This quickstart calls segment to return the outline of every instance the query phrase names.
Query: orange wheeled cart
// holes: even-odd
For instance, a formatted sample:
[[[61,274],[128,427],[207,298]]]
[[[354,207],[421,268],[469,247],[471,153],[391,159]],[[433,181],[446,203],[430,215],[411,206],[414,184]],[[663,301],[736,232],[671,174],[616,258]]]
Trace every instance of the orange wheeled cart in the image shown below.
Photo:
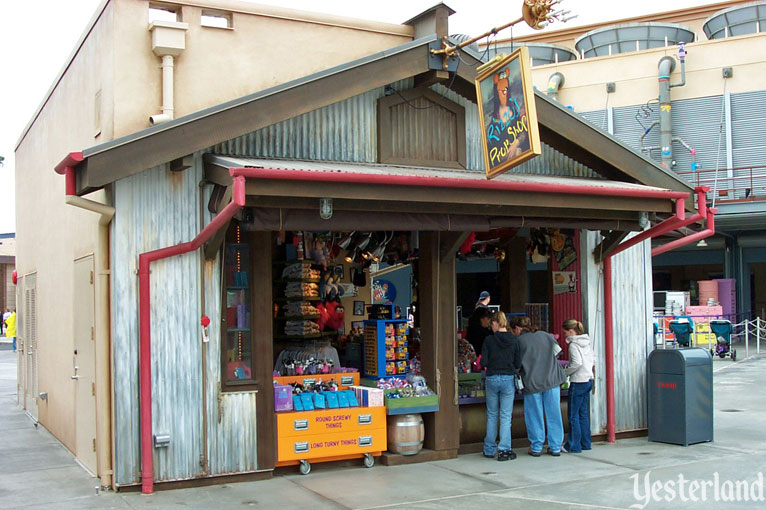
[[[329,409],[309,411],[277,413],[277,466],[299,465],[300,474],[309,474],[312,462],[324,462],[361,458],[365,467],[373,467],[375,456],[379,456],[387,449],[386,407],[354,407],[350,408]]]

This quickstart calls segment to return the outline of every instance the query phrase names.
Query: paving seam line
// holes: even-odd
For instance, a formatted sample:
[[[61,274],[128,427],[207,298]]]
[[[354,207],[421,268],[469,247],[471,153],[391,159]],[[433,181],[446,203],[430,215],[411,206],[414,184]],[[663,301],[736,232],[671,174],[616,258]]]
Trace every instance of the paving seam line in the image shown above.
[[[284,476],[283,478],[287,480],[291,483],[298,487],[307,491],[315,495],[321,499],[327,502],[331,503],[337,507],[346,510],[352,510],[352,508],[345,505],[322,494],[293,480],[293,477]]]

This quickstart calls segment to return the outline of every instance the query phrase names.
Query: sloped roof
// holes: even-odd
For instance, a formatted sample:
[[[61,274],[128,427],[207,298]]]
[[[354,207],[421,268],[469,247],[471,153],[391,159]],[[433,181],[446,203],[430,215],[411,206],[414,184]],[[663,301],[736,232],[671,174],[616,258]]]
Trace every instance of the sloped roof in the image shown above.
[[[439,41],[435,34],[342,65],[236,99],[90,148],[83,151],[84,161],[78,165],[77,192],[83,194],[98,189],[109,183],[242,135],[382,86],[401,80],[433,73],[429,65],[430,45]],[[632,182],[678,191],[691,192],[689,185],[654,162],[630,149],[612,137],[541,94],[536,92],[535,97],[542,141],[564,154],[612,180]],[[456,90],[475,102],[473,87],[476,71],[470,62],[479,63],[478,55],[467,49],[463,49],[463,61],[468,61],[469,65],[458,65]]]

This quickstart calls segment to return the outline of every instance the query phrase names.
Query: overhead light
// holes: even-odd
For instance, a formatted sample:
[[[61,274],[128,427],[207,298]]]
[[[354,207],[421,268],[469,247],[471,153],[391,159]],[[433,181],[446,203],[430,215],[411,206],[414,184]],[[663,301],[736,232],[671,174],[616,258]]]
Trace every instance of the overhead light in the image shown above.
[[[349,263],[354,263],[359,254],[359,250],[357,246],[353,251],[347,253],[346,258],[345,256],[345,261]]]
[[[364,250],[367,247],[371,240],[372,236],[372,232],[368,232],[361,240],[358,244],[357,246],[360,250]]]
[[[347,250],[355,233],[355,231],[353,231],[350,233],[338,243],[341,249]]]
[[[320,202],[319,207],[320,218],[324,220],[328,220],[332,217],[333,213],[333,209],[332,198],[320,198]]]
[[[708,245],[705,240],[706,239],[702,239],[695,245],[698,247],[704,248],[702,247],[708,247]]]

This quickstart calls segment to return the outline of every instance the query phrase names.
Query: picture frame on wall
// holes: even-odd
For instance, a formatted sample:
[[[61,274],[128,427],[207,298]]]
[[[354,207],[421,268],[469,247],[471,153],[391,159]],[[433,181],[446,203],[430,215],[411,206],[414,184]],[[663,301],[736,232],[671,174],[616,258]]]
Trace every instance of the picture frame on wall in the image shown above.
[[[532,87],[529,66],[529,50],[525,47],[521,47],[509,55],[496,61],[480,72],[475,81],[482,134],[486,178],[491,179],[542,153],[537,121],[534,92]]]
[[[344,266],[342,265],[335,265],[333,271],[334,276],[336,282],[344,279]]]
[[[365,308],[365,302],[363,301],[354,301],[353,304],[353,315],[356,316],[364,316]]]

